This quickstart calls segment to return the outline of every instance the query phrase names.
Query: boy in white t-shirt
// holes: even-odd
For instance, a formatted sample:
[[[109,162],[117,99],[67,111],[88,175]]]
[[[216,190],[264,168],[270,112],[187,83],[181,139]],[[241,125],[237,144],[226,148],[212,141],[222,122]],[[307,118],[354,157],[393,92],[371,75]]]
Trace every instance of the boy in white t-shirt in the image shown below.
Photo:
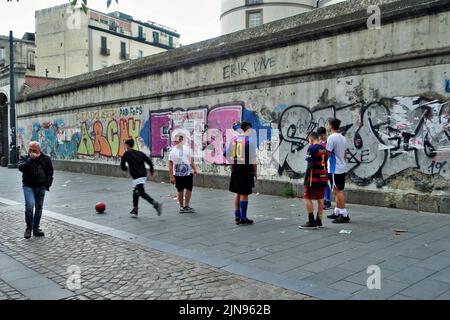
[[[169,166],[170,182],[176,186],[178,193],[178,200],[180,207],[179,214],[188,213],[192,213],[196,211],[190,207],[190,203],[193,187],[193,175],[197,176],[198,174],[192,157],[190,147],[183,145],[184,136],[176,134],[174,143],[175,145],[170,152],[169,157]]]
[[[346,209],[344,192],[345,186],[345,181],[347,169],[346,158],[346,153],[347,149],[346,144],[346,138],[339,132],[341,121],[338,119],[333,119],[328,121],[328,129],[331,134],[328,138],[326,148],[330,153],[328,164],[329,180],[331,188],[335,195],[336,203],[336,207],[333,214],[326,216],[331,219],[334,219],[333,223],[349,223],[350,221],[349,215]]]

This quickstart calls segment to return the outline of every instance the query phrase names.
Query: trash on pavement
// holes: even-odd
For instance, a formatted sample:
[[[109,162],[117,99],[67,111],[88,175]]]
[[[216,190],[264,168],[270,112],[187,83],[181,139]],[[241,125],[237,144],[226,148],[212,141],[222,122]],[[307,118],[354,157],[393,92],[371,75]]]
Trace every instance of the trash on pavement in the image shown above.
[[[344,229],[340,231],[339,234],[351,234],[352,232],[352,230],[344,230]]]

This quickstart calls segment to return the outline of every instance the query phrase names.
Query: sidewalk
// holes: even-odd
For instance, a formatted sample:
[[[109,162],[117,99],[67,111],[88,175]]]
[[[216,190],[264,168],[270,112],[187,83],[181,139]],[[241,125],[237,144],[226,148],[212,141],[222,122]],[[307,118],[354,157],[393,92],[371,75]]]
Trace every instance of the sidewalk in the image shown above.
[[[351,224],[335,225],[326,220],[324,230],[305,231],[297,229],[306,219],[303,203],[299,200],[260,195],[250,197],[249,216],[256,220],[253,226],[236,226],[234,222],[231,193],[225,191],[195,188],[191,205],[198,211],[194,214],[178,215],[174,186],[148,182],[147,189],[154,198],[165,203],[163,215],[159,218],[150,206],[142,202],[139,219],[129,218],[131,198],[131,181],[126,179],[56,172],[54,186],[46,198],[45,209],[49,210],[42,226],[47,233],[45,241],[53,246],[62,241],[68,248],[60,250],[58,254],[91,251],[97,256],[96,248],[88,247],[84,250],[74,242],[93,244],[77,230],[83,230],[107,248],[101,241],[119,241],[127,246],[137,246],[179,259],[185,263],[200,262],[203,266],[241,281],[262,281],[268,286],[288,289],[285,297],[302,298],[306,295],[321,299],[450,299],[450,216],[445,215],[354,205],[348,205],[352,220]],[[23,238],[23,200],[19,171],[0,168],[0,180],[9,182],[0,184],[0,203],[8,203],[14,206],[0,207],[0,215],[9,217],[13,211],[17,220],[8,218],[7,235],[0,247],[0,252],[16,258],[9,250],[21,252],[38,241],[28,244]],[[381,290],[368,290],[366,283],[369,276],[366,271],[371,264],[381,268]],[[117,259],[108,260],[106,265],[87,265],[93,272],[102,272],[117,264]],[[97,216],[93,208],[97,201],[105,201],[108,212]],[[65,239],[63,235],[72,233],[85,239]],[[39,261],[27,260],[33,270]],[[253,298],[252,293],[241,294],[239,298]],[[352,230],[351,234],[338,234],[343,229]],[[393,229],[406,229],[406,233],[396,233]],[[64,225],[63,232],[57,232],[60,223]],[[147,277],[138,274],[135,281]],[[174,276],[169,274],[166,281],[172,281]],[[105,290],[99,281],[98,291]],[[283,299],[278,293],[276,299]],[[100,295],[93,298],[107,297]]]
[[[22,237],[23,230],[21,212],[16,206],[0,207],[2,222],[0,233],[0,299],[69,299],[73,300],[102,299],[220,299],[304,299],[308,297],[289,290],[282,289],[256,281],[244,278],[216,268],[161,252],[96,232],[62,222],[52,218],[45,217],[43,223],[46,227],[46,237],[26,240]],[[68,290],[66,283],[70,275],[68,266],[77,266],[80,271],[80,289]]]

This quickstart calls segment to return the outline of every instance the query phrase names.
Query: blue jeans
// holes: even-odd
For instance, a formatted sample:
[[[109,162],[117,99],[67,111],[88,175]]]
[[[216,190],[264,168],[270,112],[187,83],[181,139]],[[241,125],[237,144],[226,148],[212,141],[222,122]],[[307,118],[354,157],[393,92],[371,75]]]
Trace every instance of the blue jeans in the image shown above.
[[[44,199],[46,190],[45,187],[30,187],[24,185],[23,189],[25,200],[25,218],[26,224],[28,229],[39,230],[40,222],[42,214]],[[34,214],[32,213],[34,209]]]

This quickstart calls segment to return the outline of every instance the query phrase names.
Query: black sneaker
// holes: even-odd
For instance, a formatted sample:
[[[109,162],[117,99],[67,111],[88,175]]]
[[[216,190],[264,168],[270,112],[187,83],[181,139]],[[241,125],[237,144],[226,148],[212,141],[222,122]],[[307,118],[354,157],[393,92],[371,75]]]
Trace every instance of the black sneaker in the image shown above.
[[[350,218],[348,216],[346,217],[342,216],[344,215],[340,215],[331,223],[339,224],[348,223],[350,222]]]
[[[161,216],[162,212],[162,208],[163,204],[159,202],[157,202],[154,208],[156,209],[158,217],[159,216]]]
[[[317,229],[318,228],[316,223],[315,222],[311,222],[309,221],[303,225],[299,226],[300,229],[311,230]]]
[[[323,228],[323,225],[321,220],[320,219],[316,219],[315,222],[318,228]]]
[[[195,211],[192,207],[186,206],[184,207],[185,213],[195,213]]]
[[[254,222],[254,221],[247,218],[246,218],[238,221],[240,222],[236,224],[242,225],[246,225],[253,224]]]
[[[333,219],[333,220],[338,218],[340,216],[335,214],[335,213],[332,214],[327,216],[327,218],[332,219]]]
[[[332,208],[331,203],[332,202],[326,201],[324,203],[324,209],[327,210],[331,209]]]
[[[133,208],[130,212],[131,216],[136,217],[138,216],[138,210],[137,208]]]
[[[25,239],[30,239],[31,237],[31,233],[32,233],[31,229],[27,228],[25,231],[24,236]]]
[[[237,225],[238,224],[240,223],[240,217],[235,217],[235,221]]]
[[[183,214],[187,212],[186,211],[184,207],[180,207],[179,212],[179,214]]]
[[[37,230],[33,230],[33,235],[37,237],[44,237],[45,235],[45,233],[40,229],[35,229]]]

